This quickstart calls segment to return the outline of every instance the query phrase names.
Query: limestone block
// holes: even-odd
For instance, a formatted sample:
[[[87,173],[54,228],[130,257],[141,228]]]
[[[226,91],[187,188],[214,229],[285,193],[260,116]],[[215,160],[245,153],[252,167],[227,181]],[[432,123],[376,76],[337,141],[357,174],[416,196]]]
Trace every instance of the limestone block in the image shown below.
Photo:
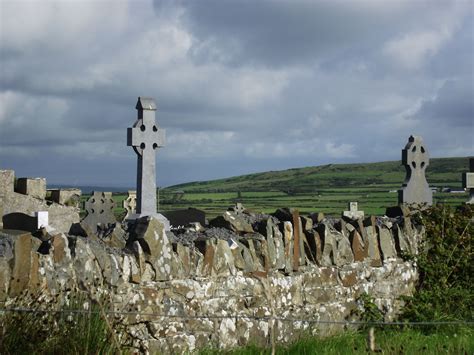
[[[397,257],[397,253],[395,247],[394,240],[391,232],[389,229],[381,227],[379,230],[380,247],[382,254],[383,259],[385,260],[391,258],[395,258]]]
[[[157,281],[168,280],[171,278],[171,265],[173,254],[172,246],[165,232],[165,226],[157,219],[153,217],[143,217],[138,220],[134,228],[134,237],[140,244],[144,252],[146,259],[153,267],[155,271]]]
[[[12,170],[0,170],[0,200],[4,197],[13,193],[14,191],[14,171]]]
[[[286,221],[284,223],[283,221],[284,239],[284,243],[285,247],[284,251],[285,265],[285,270],[288,274],[289,273],[293,271],[293,267],[292,263],[294,243],[293,240],[293,227],[291,223],[292,222]]]
[[[344,265],[354,262],[354,257],[351,249],[351,245],[347,237],[341,233],[335,233],[336,249],[334,259],[335,265],[340,266]]]
[[[17,193],[12,193],[4,198],[3,213],[6,214],[17,212],[33,216],[38,211],[48,211],[48,218],[49,226],[58,232],[68,233],[73,223],[78,223],[80,219],[78,210],[76,208],[64,206],[58,204],[44,201],[30,196]]]
[[[266,222],[266,246],[268,254],[267,256],[270,264],[271,269],[272,268],[278,268],[277,265],[277,252],[274,239],[273,233],[275,224],[274,224],[272,219],[270,217]]]
[[[368,245],[365,244],[361,236],[357,230],[354,230],[351,234],[351,244],[352,250],[354,257],[354,261],[359,262],[364,260],[368,255]]]
[[[3,301],[7,298],[8,294],[11,276],[11,261],[14,257],[14,237],[4,232],[0,231],[0,301]]]
[[[240,213],[230,211],[226,211],[222,216],[219,216],[209,222],[211,226],[217,227],[221,227],[229,229],[237,233],[250,233],[254,232],[252,227],[244,218]]]
[[[224,276],[235,275],[236,271],[234,259],[232,251],[229,246],[228,242],[224,240],[218,240],[216,245],[214,259],[214,263],[213,267],[216,272],[217,276]]]
[[[64,234],[60,233],[61,234],[54,235],[51,239],[51,244],[53,251],[53,259],[54,263],[61,263],[64,261],[68,261],[71,259],[71,255],[70,251],[68,247],[68,242],[67,238]]]
[[[322,234],[324,242],[323,243],[323,249],[321,259],[321,266],[330,266],[335,264],[335,255],[337,248],[336,240],[333,234],[328,232],[328,227],[324,225],[319,229],[319,233]]]
[[[200,274],[200,276],[209,276],[213,275],[214,271],[213,267],[214,263],[215,247],[215,240],[209,239],[210,240],[206,240],[206,245],[202,267]]]
[[[34,256],[38,247],[39,247],[40,241],[32,237],[31,233],[19,233],[13,237],[14,243],[14,255],[12,276],[9,288],[9,293],[10,297],[14,297],[20,295],[21,293],[29,288],[31,277],[36,278],[38,273],[38,264]]]
[[[377,235],[377,233],[374,226],[369,226],[367,227],[366,228],[366,232],[368,239],[368,256],[370,259],[370,265],[375,267],[379,267],[382,266],[382,259],[380,253],[378,240]]]
[[[75,253],[75,257],[73,259],[73,265],[75,272],[76,279],[78,284],[88,289],[92,289],[94,285],[101,285],[103,280],[102,279],[102,273],[99,265],[96,260],[96,257],[92,251],[90,247],[90,240],[82,238],[76,238],[76,244],[74,249]]]
[[[275,248],[276,256],[276,268],[280,270],[285,268],[285,245],[283,241],[283,236],[279,229],[277,225],[273,225],[273,236]]]
[[[263,271],[263,267],[258,260],[254,258],[255,251],[251,254],[249,242],[252,242],[243,240],[237,243],[239,247],[239,252],[240,256],[234,256],[234,260],[241,266],[243,260],[243,270],[246,274],[261,271]],[[253,249],[253,242],[252,247]]]
[[[252,259],[252,263],[255,268],[256,266],[256,271],[253,272],[265,272],[265,268],[262,262],[263,261],[263,254],[261,249],[261,245],[259,241],[249,239],[248,242],[248,249],[250,253]]]
[[[393,228],[395,240],[395,246],[398,253],[405,253],[409,252],[409,244],[402,230],[398,224]]]
[[[115,248],[122,249],[126,246],[126,232],[125,232],[120,224],[116,224],[112,230],[101,238],[108,245]]]
[[[80,189],[71,188],[69,189],[58,189],[50,190],[51,192],[51,199],[52,201],[62,205],[72,206],[77,208],[78,207],[79,207],[80,198],[82,193]]]
[[[16,192],[36,198],[44,200],[46,196],[46,179],[42,178],[19,178],[17,181]]]
[[[341,270],[339,273],[340,278],[342,283],[344,287],[349,287],[353,286],[357,283],[358,279],[357,275],[357,271],[353,270],[343,271]]]

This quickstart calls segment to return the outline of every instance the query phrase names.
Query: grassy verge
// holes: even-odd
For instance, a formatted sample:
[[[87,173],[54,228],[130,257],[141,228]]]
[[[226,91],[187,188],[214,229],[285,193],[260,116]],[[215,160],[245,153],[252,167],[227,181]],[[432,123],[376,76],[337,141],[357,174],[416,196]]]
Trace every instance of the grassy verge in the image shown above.
[[[427,333],[417,329],[389,330],[380,330],[375,332],[375,342],[377,351],[384,354],[474,354],[474,329],[467,327],[463,327],[455,330],[450,329]],[[367,333],[359,332],[348,332],[340,335],[326,338],[307,337],[288,346],[277,346],[275,354],[319,354],[335,355],[344,354],[367,354]],[[255,354],[272,354],[271,348],[262,348],[255,346],[247,346],[226,352],[215,350],[205,350],[199,353],[203,355],[220,354],[246,355]]]

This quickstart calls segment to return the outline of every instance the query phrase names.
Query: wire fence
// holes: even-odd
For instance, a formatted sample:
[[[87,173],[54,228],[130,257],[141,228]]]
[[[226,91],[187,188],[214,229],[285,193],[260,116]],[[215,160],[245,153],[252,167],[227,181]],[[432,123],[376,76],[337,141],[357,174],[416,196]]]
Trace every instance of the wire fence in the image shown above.
[[[16,308],[0,308],[0,314],[12,312],[22,313],[55,314],[61,313],[65,314],[108,315],[114,316],[119,315],[127,316],[134,315],[150,318],[154,318],[158,319],[163,318],[190,320],[201,319],[215,319],[219,320],[228,319],[234,319],[270,321],[293,322],[301,322],[313,324],[353,325],[386,326],[430,326],[453,325],[474,326],[474,321],[420,321],[416,322],[402,321],[394,321],[390,322],[382,321],[364,321],[344,320],[340,321],[330,320],[322,320],[292,317],[270,316],[261,316],[236,314],[228,315],[196,315],[174,314],[165,314],[130,311],[97,311],[81,309],[61,310],[47,310],[23,308],[14,307]]]

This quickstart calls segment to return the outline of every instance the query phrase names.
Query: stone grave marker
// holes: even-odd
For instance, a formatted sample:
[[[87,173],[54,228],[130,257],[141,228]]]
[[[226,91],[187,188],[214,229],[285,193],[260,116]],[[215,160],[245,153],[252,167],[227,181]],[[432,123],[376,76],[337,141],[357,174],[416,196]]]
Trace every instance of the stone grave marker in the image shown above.
[[[468,189],[469,189],[470,196],[468,201],[465,203],[470,204],[474,204],[474,157],[469,158],[470,165],[470,172],[467,172],[463,173],[463,188]]]
[[[354,220],[361,219],[365,218],[364,217],[364,212],[358,210],[358,202],[349,202],[348,205],[348,211],[343,211],[343,216]]]
[[[136,191],[132,190],[129,190],[127,199],[123,200],[122,205],[126,212],[125,220],[129,219],[130,217],[136,214],[136,210],[137,198]]]
[[[89,226],[93,232],[97,232],[97,227],[106,225],[112,223],[116,223],[116,219],[114,215],[115,202],[112,197],[112,192],[103,192],[93,191],[91,197],[83,204],[87,214],[81,222],[82,222]]]
[[[406,177],[398,196],[399,204],[423,204],[432,205],[432,190],[430,189],[425,176],[425,171],[429,164],[429,155],[421,136],[410,136],[408,142],[402,152],[402,163],[405,167],[406,171]]]
[[[165,146],[165,131],[157,126],[155,119],[156,104],[153,98],[139,97],[136,106],[138,113],[137,119],[133,126],[127,130],[127,145],[132,146],[137,156],[137,194],[136,215],[128,218],[134,219],[146,216],[152,216],[165,225],[165,229],[169,231],[170,223],[163,215],[157,213],[156,186],[156,149]]]

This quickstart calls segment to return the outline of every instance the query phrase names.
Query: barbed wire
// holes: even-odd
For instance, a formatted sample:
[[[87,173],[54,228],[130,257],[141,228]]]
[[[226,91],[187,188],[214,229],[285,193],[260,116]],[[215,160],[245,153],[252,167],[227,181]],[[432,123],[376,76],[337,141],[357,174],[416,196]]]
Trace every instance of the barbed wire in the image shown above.
[[[131,311],[103,311],[108,315],[138,315],[144,317],[187,319],[242,319],[246,320],[248,319],[268,321],[297,322],[303,322],[313,324],[355,325],[390,326],[394,326],[413,325],[418,326],[441,325],[465,325],[474,326],[474,321],[421,321],[417,322],[399,321],[388,322],[382,321],[337,321],[297,318],[293,317],[269,316],[241,315],[195,315],[173,314],[167,314],[151,313]],[[52,313],[81,314],[92,315],[103,314],[99,311],[85,310],[78,309],[66,310],[46,310],[22,308],[6,308],[0,309],[0,313],[14,312],[23,313]]]

